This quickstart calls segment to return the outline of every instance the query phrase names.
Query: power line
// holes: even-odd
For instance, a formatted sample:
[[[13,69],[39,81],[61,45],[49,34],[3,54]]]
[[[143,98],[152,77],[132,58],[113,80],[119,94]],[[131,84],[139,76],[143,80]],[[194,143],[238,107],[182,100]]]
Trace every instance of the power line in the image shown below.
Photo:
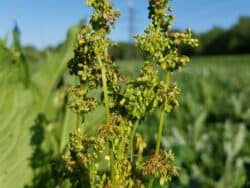
[[[133,0],[128,0],[128,6],[129,16],[128,23],[129,21],[128,28],[128,32],[129,42],[133,42],[134,28],[135,30],[134,23],[135,19],[134,4]]]

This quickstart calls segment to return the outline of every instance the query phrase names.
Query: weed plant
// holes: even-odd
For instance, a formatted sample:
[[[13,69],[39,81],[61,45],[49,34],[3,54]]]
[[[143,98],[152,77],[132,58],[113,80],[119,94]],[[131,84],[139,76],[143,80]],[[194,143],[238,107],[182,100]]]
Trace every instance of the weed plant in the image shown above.
[[[125,76],[120,74],[117,66],[108,53],[109,49],[113,44],[107,37],[120,14],[119,11],[113,9],[113,4],[107,0],[87,0],[87,5],[93,8],[93,13],[88,24],[82,27],[77,37],[77,42],[73,57],[69,63],[69,72],[78,77],[78,84],[66,89],[70,97],[69,106],[77,116],[76,130],[70,136],[68,147],[63,157],[63,163],[65,167],[65,178],[69,178],[73,187],[109,187],[113,188],[122,187],[152,187],[155,179],[162,185],[170,181],[172,177],[178,175],[179,168],[174,165],[174,156],[172,151],[164,151],[161,147],[162,132],[165,124],[165,115],[179,105],[177,98],[180,92],[177,84],[171,81],[171,74],[175,71],[182,68],[189,62],[189,58],[178,51],[182,45],[197,46],[197,40],[192,38],[190,28],[184,33],[172,32],[171,27],[174,18],[171,14],[172,9],[168,4],[168,0],[150,0],[148,8],[151,22],[145,30],[144,34],[135,36],[135,42],[144,59],[144,64],[138,77],[133,80],[123,80]],[[138,126],[151,114],[160,109],[160,115],[155,150],[151,153],[144,152],[147,145],[137,130]],[[85,130],[84,121],[87,114],[95,110],[99,106],[105,107],[106,120],[101,124],[95,125],[97,134],[92,136]],[[160,76],[160,72],[164,74],[164,79]],[[101,93],[96,97],[93,93]]]

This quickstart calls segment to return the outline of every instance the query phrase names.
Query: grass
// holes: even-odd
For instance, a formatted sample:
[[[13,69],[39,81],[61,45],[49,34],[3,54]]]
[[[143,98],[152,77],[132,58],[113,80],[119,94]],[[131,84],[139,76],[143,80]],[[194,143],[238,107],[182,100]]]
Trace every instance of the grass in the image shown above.
[[[246,66],[250,66],[250,55],[246,54],[248,55],[234,55],[214,56],[199,56],[191,57],[191,61],[187,66],[185,69],[189,70],[199,69],[210,68],[218,70],[218,68],[224,70],[224,71],[233,70],[240,70],[244,72],[244,73],[248,73],[250,71],[244,70]],[[122,70],[130,75],[134,75],[136,69],[137,70],[142,65],[142,61],[138,60],[127,60],[125,61],[119,61],[118,63]]]

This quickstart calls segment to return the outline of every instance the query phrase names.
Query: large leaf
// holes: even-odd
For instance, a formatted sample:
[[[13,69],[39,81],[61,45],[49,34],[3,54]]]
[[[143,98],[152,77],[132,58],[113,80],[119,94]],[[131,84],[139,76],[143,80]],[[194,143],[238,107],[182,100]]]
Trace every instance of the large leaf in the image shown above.
[[[40,70],[35,74],[31,74],[31,83],[29,88],[25,88],[23,83],[21,82],[19,69],[17,64],[12,62],[12,52],[1,43],[0,50],[0,106],[1,104],[0,113],[0,187],[7,187],[14,188],[23,187],[29,183],[33,176],[34,170],[32,164],[35,155],[37,155],[35,148],[39,147],[33,145],[37,143],[34,141],[34,133],[38,133],[39,127],[36,127],[36,120],[43,113],[48,119],[52,118],[55,122],[60,107],[53,101],[59,100],[63,101],[63,97],[57,97],[64,94],[64,90],[57,87],[58,84],[65,73],[67,68],[67,63],[72,55],[75,38],[78,27],[72,27],[68,33],[67,39],[58,53],[49,55],[45,63],[41,65]],[[60,122],[53,123],[62,127],[61,138],[66,140],[68,134],[73,128],[67,125],[74,124],[74,115],[67,112],[66,118],[62,117]],[[47,135],[44,135],[45,143],[49,143],[45,147],[54,147],[54,150],[59,150],[60,144],[62,149],[65,145],[66,141],[56,140],[56,132],[46,132]],[[50,145],[54,142],[54,146]]]
[[[0,110],[0,153],[1,151],[0,160],[0,187],[16,187],[14,188],[22,187],[29,179],[31,175],[31,171],[29,167],[29,158],[31,153],[30,140],[30,128],[36,115],[37,108],[33,105],[34,99],[30,91],[24,89],[23,84],[19,80],[17,74],[17,67],[13,64],[7,64],[1,61],[0,64],[0,103],[1,107]]]
[[[65,73],[67,69],[67,63],[69,60],[73,55],[73,49],[75,41],[75,36],[79,28],[79,27],[75,26],[71,27],[67,35],[67,39],[62,48],[58,53],[49,54],[46,60],[43,65],[38,72],[34,75],[33,80],[35,86],[38,90],[36,97],[40,112],[48,114],[51,110],[51,106],[53,109],[52,102],[52,97],[50,97],[62,77]]]

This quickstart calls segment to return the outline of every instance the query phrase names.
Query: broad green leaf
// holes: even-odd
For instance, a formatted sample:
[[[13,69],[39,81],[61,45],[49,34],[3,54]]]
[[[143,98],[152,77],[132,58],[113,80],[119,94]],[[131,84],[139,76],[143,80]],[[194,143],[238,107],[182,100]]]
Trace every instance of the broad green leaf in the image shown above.
[[[52,54],[48,55],[47,59],[44,63],[40,70],[34,75],[33,80],[34,84],[38,90],[37,93],[36,97],[37,103],[39,107],[39,111],[42,113],[46,113],[46,115],[50,115],[51,109],[54,107],[51,105],[53,99],[50,97],[53,92],[54,89],[56,89],[57,85],[66,72],[67,68],[67,63],[73,55],[73,50],[75,39],[76,34],[78,30],[78,26],[73,26],[69,31],[67,35],[67,39],[59,53]]]
[[[8,64],[1,62],[0,67],[0,106],[1,104],[0,113],[0,150],[1,154],[0,159],[0,187],[13,187],[17,188],[22,187],[28,182],[31,176],[31,170],[29,166],[29,158],[32,152],[30,144],[31,133],[30,132],[30,128],[34,122],[36,115],[37,110],[34,105],[34,99],[32,93],[24,88],[23,84],[19,81],[16,68],[14,64]]]

